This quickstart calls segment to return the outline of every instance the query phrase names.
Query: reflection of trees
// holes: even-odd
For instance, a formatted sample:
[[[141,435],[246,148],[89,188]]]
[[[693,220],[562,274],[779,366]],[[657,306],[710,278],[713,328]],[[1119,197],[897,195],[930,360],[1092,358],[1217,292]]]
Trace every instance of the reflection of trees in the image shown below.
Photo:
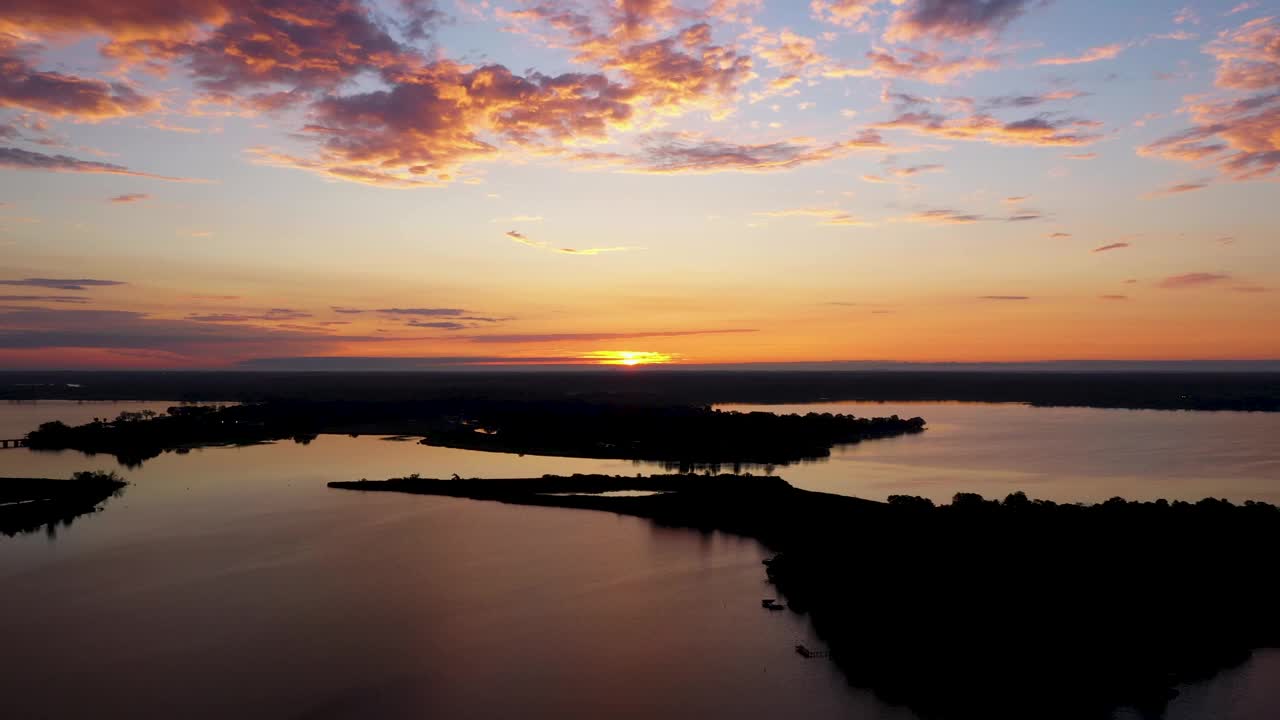
[[[119,496],[127,485],[115,472],[83,471],[76,473],[68,480],[22,479],[8,479],[0,483],[0,531],[8,536],[39,531],[42,527],[50,539],[56,537],[59,527],[70,527],[77,517],[100,510],[99,505],[110,498]]]

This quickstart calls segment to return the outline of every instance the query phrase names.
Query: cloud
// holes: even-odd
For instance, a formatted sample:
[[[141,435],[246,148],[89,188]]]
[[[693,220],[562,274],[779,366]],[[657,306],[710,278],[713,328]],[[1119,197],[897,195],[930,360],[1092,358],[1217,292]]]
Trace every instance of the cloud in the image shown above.
[[[1002,301],[1025,301],[1031,299],[1029,296],[1017,295],[984,295],[977,298],[981,300]]]
[[[816,49],[817,40],[797,34],[785,28],[776,34],[762,34],[756,40],[755,52],[757,56],[763,58],[770,67],[777,68],[793,77],[821,68],[829,62],[827,57]]]
[[[392,315],[400,315],[424,317],[455,317],[465,315],[468,311],[457,308],[429,308],[419,307],[401,308],[398,307],[394,308],[385,308],[376,310],[376,312]],[[337,312],[352,312],[349,310],[340,310],[333,308]]]
[[[1125,301],[1129,299],[1127,295],[1115,294],[1105,294],[1098,297],[1103,300],[1114,301]]]
[[[1091,252],[1098,253],[1131,247],[1131,244],[1126,242],[1117,242],[1094,248]]]
[[[1234,286],[1230,288],[1233,292],[1244,293],[1260,293],[1269,292],[1270,288],[1257,285],[1241,285],[1239,286]]]
[[[167,176],[135,171],[123,166],[111,163],[81,160],[65,155],[51,155],[10,147],[0,147],[0,168],[19,170],[40,170],[56,172],[98,173],[130,176],[177,182],[204,182],[200,180]]]
[[[884,37],[890,42],[904,42],[923,38],[937,40],[968,40],[993,37],[1035,4],[1035,0],[895,0],[895,4],[904,6],[892,15]]]
[[[862,151],[884,151],[890,148],[875,131],[861,131],[849,139],[826,144],[818,144],[809,139],[795,139],[756,144],[737,143],[711,138],[692,132],[660,132],[650,133],[638,139],[639,151],[633,154],[609,154],[580,152],[573,155],[578,160],[605,167],[616,166],[630,172],[662,174],[700,174],[724,172],[768,172],[792,169],[803,165],[825,161]]]
[[[1094,152],[1088,152],[1086,153],[1069,153],[1064,156],[1065,158],[1073,160],[1090,160],[1098,158],[1098,153]]]
[[[1081,91],[1071,90],[1058,90],[1034,95],[1009,95],[993,97],[983,101],[985,106],[991,108],[1025,108],[1038,106],[1050,102],[1071,100],[1088,94]]]
[[[130,193],[116,196],[109,198],[106,202],[117,204],[125,204],[134,203],[149,199],[151,196],[145,193]]]
[[[925,164],[900,168],[896,168],[889,171],[894,175],[901,177],[908,177],[920,174],[932,172],[940,172],[945,170],[945,166],[941,164]]]
[[[241,368],[260,370],[294,370],[360,371],[393,370],[407,371],[447,367],[566,364],[573,362],[573,358],[566,356],[459,356],[413,357],[345,356],[312,356],[255,358],[241,361],[237,364]]]
[[[460,338],[479,343],[509,343],[513,344],[567,342],[590,342],[657,337],[679,337],[701,335],[735,334],[757,332],[755,329],[732,328],[703,330],[582,333],[515,334],[493,335],[481,335],[459,336]]]
[[[1087,50],[1079,55],[1073,56],[1059,56],[1043,58],[1036,61],[1036,65],[1052,65],[1057,66],[1089,63],[1116,58],[1128,47],[1128,43],[1116,43],[1109,45],[1094,47]]]
[[[870,13],[878,0],[812,0],[810,6],[814,17],[825,22],[857,30]]]
[[[835,208],[806,207],[756,212],[754,215],[775,218],[798,217],[812,217],[821,219],[819,225],[832,226],[866,226],[871,224],[843,210]]]
[[[1245,97],[1209,100],[1194,98],[1180,111],[1192,119],[1192,126],[1138,148],[1138,154],[1186,162],[1215,164],[1221,174],[1238,182],[1268,177],[1280,169],[1280,23],[1272,16],[1250,21],[1233,30],[1223,31],[1216,40],[1206,46],[1204,50],[1218,61],[1215,84],[1223,90],[1258,93]]]
[[[1022,222],[1042,219],[1044,216],[1040,211],[1029,209],[1022,209],[1005,218],[1005,222]]]
[[[0,295],[0,302],[47,302],[71,304],[81,304],[88,303],[90,299],[79,296],[52,295]]]
[[[1157,283],[1157,287],[1165,289],[1178,289],[1200,287],[1223,282],[1231,279],[1231,275],[1205,272],[1193,272],[1184,274],[1166,277]]]
[[[900,129],[923,135],[930,135],[952,139],[981,141],[1001,145],[1060,146],[1086,145],[1098,141],[1102,136],[1092,130],[1100,123],[1074,118],[1058,119],[1045,115],[1009,122],[1002,121],[988,114],[980,113],[954,119],[929,111],[903,113],[891,120],[873,125],[878,129]]]
[[[0,285],[32,287],[71,291],[85,291],[94,287],[105,287],[118,286],[128,284],[122,281],[91,279],[26,278],[17,280],[0,280]]]
[[[1018,204],[1030,199],[1031,196],[1027,195],[1021,196],[1012,196],[1004,198],[1004,202],[1008,204]]]
[[[902,219],[909,222],[915,222],[931,224],[968,224],[987,220],[984,216],[947,209],[931,209],[916,212]]]
[[[155,100],[141,95],[129,86],[120,82],[111,83],[55,72],[35,70],[22,59],[12,54],[12,44],[5,42],[5,36],[0,33],[0,106],[37,112],[56,117],[70,117],[78,120],[93,121],[147,112],[156,109],[159,105]]]
[[[469,328],[470,326],[466,324],[450,321],[432,321],[410,320],[405,323],[407,326],[423,328],[451,330],[460,330]]]
[[[1059,239],[1072,237],[1072,233],[1062,232],[1054,232],[1047,235],[1051,239]]]
[[[110,310],[31,308],[0,313],[0,349],[21,350],[56,348],[145,350],[177,353],[184,356],[185,365],[194,362],[212,364],[229,359],[267,353],[292,352],[302,354],[334,348],[335,337],[315,333],[228,323],[213,323],[153,318],[145,313]],[[345,336],[343,342],[378,341],[382,338]]]
[[[1208,180],[1200,181],[1180,183],[1175,184],[1147,193],[1144,197],[1150,198],[1155,197],[1186,193],[1203,189],[1211,185]]]
[[[331,306],[331,310],[336,313],[345,314],[358,314],[365,313],[366,310],[356,308],[352,308],[337,306]]]
[[[928,51],[903,47],[896,50],[877,48],[865,54],[870,66],[859,68],[836,67],[823,72],[825,76],[831,78],[872,76],[880,77],[913,79],[933,84],[945,84],[958,77],[1001,68],[1001,59],[993,56],[974,56],[966,55],[947,57]]]
[[[226,313],[200,314],[189,314],[186,319],[197,322],[222,323],[240,323],[254,321],[287,321],[311,318],[312,314],[308,312],[284,308],[274,308],[257,315]]]
[[[58,33],[98,31],[132,37],[147,36],[180,35],[200,24],[224,22],[227,18],[230,3],[225,0],[135,0],[107,3],[90,0],[60,0],[46,3],[7,3],[0,7],[0,27],[8,25],[38,32]]]
[[[624,246],[587,248],[579,249],[563,247],[556,247],[545,241],[534,240],[519,232],[513,230],[505,233],[506,236],[515,242],[529,247],[554,253],[584,256],[591,256],[614,252],[621,252],[644,249],[635,247]]]

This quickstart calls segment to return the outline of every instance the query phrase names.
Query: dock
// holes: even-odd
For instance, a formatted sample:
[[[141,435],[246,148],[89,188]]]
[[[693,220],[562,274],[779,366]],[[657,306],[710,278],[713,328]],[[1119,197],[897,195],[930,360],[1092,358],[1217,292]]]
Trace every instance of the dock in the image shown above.
[[[27,447],[27,439],[25,438],[7,439],[0,439],[0,449],[18,448]]]

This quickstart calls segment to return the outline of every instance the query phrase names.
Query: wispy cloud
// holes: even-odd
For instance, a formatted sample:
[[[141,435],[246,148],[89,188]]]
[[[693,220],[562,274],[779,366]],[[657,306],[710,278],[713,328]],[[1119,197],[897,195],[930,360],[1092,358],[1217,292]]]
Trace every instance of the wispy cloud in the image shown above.
[[[1168,289],[1174,289],[1193,288],[1222,283],[1232,279],[1229,274],[1202,272],[1193,272],[1164,278],[1157,283],[1157,287]]]
[[[188,315],[186,319],[197,322],[224,323],[241,323],[255,321],[277,321],[277,322],[298,320],[314,317],[311,313],[303,311],[285,308],[273,308],[257,314],[233,313],[209,313],[205,314],[193,313]]]
[[[1128,43],[1115,43],[1091,48],[1078,55],[1072,56],[1059,56],[1043,58],[1037,61],[1037,65],[1069,65],[1089,63],[1116,58],[1128,47]]]
[[[43,171],[121,175],[175,182],[207,182],[199,179],[175,177],[138,171],[117,164],[79,159],[65,155],[50,155],[13,147],[0,147],[0,168],[19,170],[39,170]]]
[[[47,302],[69,304],[84,304],[89,302],[88,298],[80,296],[54,295],[0,295],[0,302]]]
[[[148,200],[151,196],[145,193],[130,193],[112,197],[108,199],[108,203],[119,204],[128,204]]]
[[[1115,243],[1108,244],[1094,248],[1091,252],[1096,253],[1100,253],[1131,247],[1131,244],[1127,242],[1117,242]]]
[[[1150,198],[1193,192],[1208,187],[1211,183],[1206,180],[1173,184],[1148,193],[1143,197]]]
[[[930,209],[916,212],[901,219],[910,222],[933,224],[968,224],[982,221],[988,219],[980,215],[949,209]]]
[[[774,218],[801,217],[811,217],[820,219],[819,224],[829,226],[868,226],[870,223],[841,209],[816,207],[803,207],[757,212],[753,214],[760,216]]]
[[[642,250],[643,248],[628,246],[601,247],[585,248],[580,249],[565,247],[557,247],[545,241],[535,240],[518,231],[512,230],[505,233],[506,237],[521,245],[549,252],[570,255],[591,256],[614,252],[621,252],[637,250]]]
[[[641,338],[733,334],[758,332],[754,328],[728,328],[679,331],[650,331],[589,333],[501,334],[459,336],[463,339],[479,343],[508,343],[513,344],[567,342],[594,342]]]
[[[31,287],[38,287],[50,289],[73,291],[83,291],[97,287],[108,287],[124,285],[127,283],[121,281],[80,278],[76,279],[58,278],[27,278],[12,280],[0,280],[0,285]]]

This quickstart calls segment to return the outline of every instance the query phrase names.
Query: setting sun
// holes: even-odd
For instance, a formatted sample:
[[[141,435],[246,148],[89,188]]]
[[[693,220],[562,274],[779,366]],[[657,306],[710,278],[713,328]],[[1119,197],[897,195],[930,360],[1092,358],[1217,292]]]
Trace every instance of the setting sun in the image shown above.
[[[582,359],[605,365],[617,365],[632,366],[654,364],[663,364],[671,362],[675,356],[663,353],[649,351],[601,350],[585,354]]]

